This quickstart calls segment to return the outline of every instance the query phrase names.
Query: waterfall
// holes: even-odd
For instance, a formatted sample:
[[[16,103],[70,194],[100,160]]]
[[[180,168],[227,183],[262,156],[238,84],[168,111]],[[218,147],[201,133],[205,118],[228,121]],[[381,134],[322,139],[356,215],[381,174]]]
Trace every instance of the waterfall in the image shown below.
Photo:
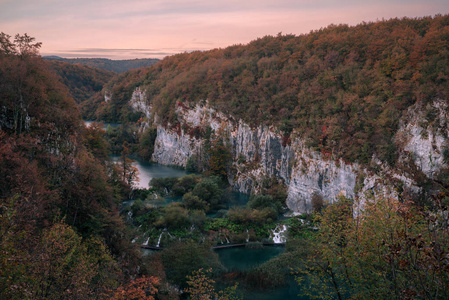
[[[273,237],[273,242],[276,244],[282,244],[286,242],[286,238],[285,234],[288,228],[286,225],[278,224],[274,230],[272,231]]]
[[[248,229],[246,229],[247,235],[246,239],[246,243],[250,242],[249,241],[249,233]]]
[[[160,247],[160,243],[162,236],[164,232],[163,230],[158,239],[157,245],[156,243],[156,247]]]
[[[145,241],[143,245],[146,246],[148,245],[150,238],[149,236],[146,241]]]

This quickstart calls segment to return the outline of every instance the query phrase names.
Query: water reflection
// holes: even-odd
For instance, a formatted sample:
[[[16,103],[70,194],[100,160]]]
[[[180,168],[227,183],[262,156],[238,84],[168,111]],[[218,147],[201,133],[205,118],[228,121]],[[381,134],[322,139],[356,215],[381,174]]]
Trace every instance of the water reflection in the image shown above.
[[[217,249],[216,251],[219,256],[222,263],[228,271],[244,271],[261,264],[277,256],[285,251],[285,248],[281,246],[264,246],[260,248],[236,247],[231,248]]]
[[[103,130],[107,130],[108,126],[112,126],[110,127],[114,128],[118,127],[122,124],[118,123],[107,123],[95,121],[88,121],[84,120],[83,122],[86,127],[90,127],[94,122],[101,124],[103,124]]]
[[[137,167],[139,173],[138,177],[140,179],[135,183],[135,187],[143,189],[148,188],[148,185],[151,179],[155,178],[178,177],[182,177],[188,174],[185,170],[171,167],[149,162],[145,162],[138,159],[134,159],[133,166]],[[112,161],[117,161],[120,159],[120,155],[111,155],[110,157]]]

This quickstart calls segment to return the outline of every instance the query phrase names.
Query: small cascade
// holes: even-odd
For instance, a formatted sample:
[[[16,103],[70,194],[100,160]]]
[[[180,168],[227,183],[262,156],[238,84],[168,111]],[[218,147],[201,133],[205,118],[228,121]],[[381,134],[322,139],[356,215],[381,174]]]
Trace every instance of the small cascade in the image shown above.
[[[131,242],[131,243],[135,243],[137,241],[138,237],[135,237]]]
[[[143,244],[143,246],[147,246],[149,242],[150,238],[149,236],[147,239]]]
[[[225,236],[227,244],[228,243],[229,245],[230,242],[227,237],[228,236]]]
[[[249,233],[248,229],[246,229],[247,235],[246,239],[246,243],[250,242],[249,241]]]
[[[288,228],[286,225],[278,224],[272,233],[273,235],[273,242],[276,244],[282,244],[286,242],[286,232]]]
[[[156,243],[156,247],[160,247],[160,244],[162,236],[165,231],[166,230],[162,231],[162,232],[159,237],[158,240],[157,245]]]

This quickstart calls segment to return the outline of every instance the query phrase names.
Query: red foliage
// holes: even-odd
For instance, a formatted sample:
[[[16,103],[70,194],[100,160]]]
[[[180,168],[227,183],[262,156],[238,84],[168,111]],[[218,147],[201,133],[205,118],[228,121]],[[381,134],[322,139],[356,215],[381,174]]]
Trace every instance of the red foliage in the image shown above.
[[[177,103],[177,108],[182,108],[183,110],[187,110],[188,108],[183,102],[179,101]]]
[[[160,284],[160,280],[153,276],[147,277],[143,276],[132,281],[126,285],[118,288],[114,293],[112,299],[119,300],[134,300],[132,299],[139,300],[144,299],[148,300],[152,300],[154,299],[153,295],[157,294],[158,290],[156,287]]]
[[[180,136],[181,136],[182,131],[181,124],[179,123],[175,123],[177,124],[172,125],[171,130],[175,131],[179,137]]]
[[[189,129],[188,133],[191,137],[195,137],[197,139],[201,138],[204,134],[204,130],[200,127],[202,126],[196,126],[194,127]]]
[[[289,135],[286,135],[282,136],[281,146],[282,145],[284,147],[288,146],[286,145],[291,145],[291,139]]]

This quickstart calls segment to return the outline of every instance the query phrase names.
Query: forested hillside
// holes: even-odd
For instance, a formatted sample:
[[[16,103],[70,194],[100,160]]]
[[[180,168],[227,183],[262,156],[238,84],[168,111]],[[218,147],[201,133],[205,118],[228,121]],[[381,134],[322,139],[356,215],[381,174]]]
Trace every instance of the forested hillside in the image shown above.
[[[105,105],[102,94],[96,97],[97,119],[118,121],[129,109],[126,104],[136,86],[146,89],[148,100],[156,114],[172,126],[176,125],[176,104],[192,105],[206,101],[214,108],[253,125],[265,124],[274,125],[281,129],[287,141],[292,133],[307,141],[307,145],[323,153],[330,153],[351,162],[368,163],[374,154],[383,161],[394,165],[396,158],[396,149],[392,139],[398,128],[400,118],[409,107],[418,102],[424,104],[435,99],[449,99],[449,15],[413,19],[408,18],[360,24],[356,26],[334,25],[299,36],[291,35],[265,36],[246,45],[239,45],[203,52],[185,53],[169,57],[150,68],[127,72],[107,85],[113,100]],[[430,123],[434,112],[428,111]],[[91,112],[94,108],[91,101],[89,107]]]
[[[38,52],[41,45],[27,35],[10,36],[0,32],[0,299],[154,299],[198,298],[238,299],[237,285],[262,289],[263,294],[297,280],[303,294],[311,298],[398,299],[447,299],[449,295],[449,219],[449,138],[448,133],[449,87],[449,15],[431,17],[395,19],[353,26],[334,25],[299,36],[291,35],[265,36],[246,45],[170,56],[152,66],[115,75],[82,66],[44,60]],[[260,249],[282,238],[285,248],[278,256],[243,272],[225,268],[213,247],[243,245],[242,250]],[[152,178],[148,188],[132,189],[136,174],[131,152],[147,161],[159,157],[164,164],[185,165],[188,172],[203,172],[180,177]],[[99,123],[84,127],[80,110],[86,118],[121,123],[104,131]],[[245,193],[254,193],[241,203],[230,196],[242,186]],[[162,251],[142,256],[137,245]],[[108,155],[122,153],[114,164]],[[219,293],[214,283],[229,287]],[[283,215],[289,209],[302,215]]]
[[[72,64],[67,62],[57,61],[55,60],[47,62],[54,71],[59,75],[62,80],[62,83],[68,87],[72,98],[79,104],[90,98],[96,93],[101,91],[106,83],[115,75],[115,73],[100,69],[79,64]]]
[[[140,59],[118,60],[114,60],[103,58],[76,58],[72,59],[68,58],[64,58],[56,56],[48,56],[43,59],[54,61],[60,61],[67,62],[73,64],[79,64],[84,65],[117,73],[122,73],[134,69],[151,66],[158,62],[160,59]]]
[[[27,35],[17,35],[14,40],[2,32],[0,38],[0,246],[0,299],[18,299],[111,298],[116,292],[125,298],[130,289],[143,285],[150,286],[158,281],[153,277],[141,278],[146,272],[145,266],[137,267],[140,263],[140,254],[130,243],[125,225],[118,211],[118,203],[129,194],[130,188],[121,174],[125,165],[107,163],[107,146],[98,127],[85,129],[75,102],[69,95],[69,91],[38,55],[39,44]],[[132,285],[126,285],[133,279],[139,279]]]

